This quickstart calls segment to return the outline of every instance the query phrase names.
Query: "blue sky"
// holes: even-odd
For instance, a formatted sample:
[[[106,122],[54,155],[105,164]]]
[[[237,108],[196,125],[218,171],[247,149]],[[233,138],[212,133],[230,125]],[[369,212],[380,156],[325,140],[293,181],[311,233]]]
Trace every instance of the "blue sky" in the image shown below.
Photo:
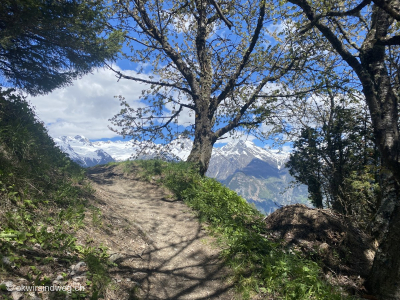
[[[111,124],[108,120],[120,111],[120,103],[116,96],[121,95],[133,106],[138,106],[142,89],[147,89],[147,85],[133,81],[124,79],[118,80],[114,73],[106,68],[100,68],[85,76],[76,80],[71,86],[56,90],[47,95],[33,97],[29,96],[28,99],[35,108],[38,116],[46,125],[51,136],[56,137],[65,135],[69,136],[82,135],[93,141],[104,140],[120,140],[123,138],[108,128]],[[125,59],[119,59],[113,66],[113,67],[124,71],[125,75],[138,76],[136,72],[137,65]],[[253,141],[257,145],[262,147],[272,145],[272,141],[265,143],[259,141],[253,136],[238,136],[234,137],[228,137],[216,145],[221,146],[234,139],[240,139]],[[190,118],[182,115],[183,121],[189,122]],[[284,150],[288,150],[287,144]]]
[[[120,108],[120,102],[115,96],[122,95],[133,105],[138,102],[142,90],[147,85],[128,80],[118,80],[113,72],[104,68],[100,68],[92,73],[82,77],[74,82],[71,86],[53,91],[52,93],[46,95],[34,97],[29,96],[28,99],[35,108],[37,115],[46,125],[52,138],[65,135],[69,136],[82,135],[93,141],[102,140],[121,140],[122,138],[108,128],[110,124],[109,119],[119,112]],[[260,142],[252,136],[242,136],[240,139],[253,141],[257,145],[262,147],[271,145],[272,141],[265,143]],[[238,137],[224,139],[224,141],[215,146],[222,146],[233,139],[237,139]],[[128,74],[135,75],[135,71],[124,69]],[[122,67],[127,65],[122,63]],[[284,150],[288,150],[287,146]]]

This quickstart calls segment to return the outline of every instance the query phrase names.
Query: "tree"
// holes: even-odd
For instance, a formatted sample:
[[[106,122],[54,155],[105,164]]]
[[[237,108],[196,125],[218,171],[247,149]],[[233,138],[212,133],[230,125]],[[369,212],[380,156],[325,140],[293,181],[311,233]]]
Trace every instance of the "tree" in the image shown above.
[[[381,170],[379,154],[374,144],[372,130],[369,116],[366,112],[366,107],[348,95],[345,99],[331,92],[324,98],[320,98],[318,107],[314,114],[313,128],[304,124],[301,130],[301,135],[293,144],[294,149],[286,165],[289,169],[290,174],[299,182],[307,185],[309,190],[309,196],[314,205],[319,208],[329,207],[342,214],[351,215],[366,227],[375,214],[380,199],[379,195],[381,176],[379,175]]]
[[[107,37],[104,33],[107,17],[107,11],[102,0],[89,1],[81,0],[66,0],[56,1],[34,0],[2,0],[0,4],[0,74],[4,77],[5,81],[33,95],[47,93],[56,88],[66,85],[79,76],[89,72],[95,67],[103,65],[105,61],[113,59],[120,48],[120,32],[110,32]]]
[[[400,257],[397,252],[400,247],[400,151],[398,106],[399,100],[399,51],[400,39],[399,28],[400,14],[399,10],[400,4],[399,0],[322,1],[290,0],[288,2],[297,6],[304,18],[299,21],[299,34],[314,34],[315,38],[319,41],[321,37],[328,43],[327,52],[332,51],[340,56],[346,64],[346,68],[342,69],[352,79],[357,79],[368,106],[371,117],[375,140],[381,154],[385,166],[392,171],[395,179],[392,193],[386,192],[395,204],[389,219],[388,231],[380,244],[368,282],[369,289],[381,299],[400,299]]]
[[[205,173],[208,167],[213,145],[226,134],[237,130],[256,131],[268,114],[265,109],[272,102],[271,98],[260,98],[268,94],[268,84],[281,80],[293,70],[306,62],[306,55],[299,51],[295,52],[288,37],[286,44],[277,42],[279,38],[271,29],[275,18],[273,6],[265,1],[233,1],[217,3],[200,0],[192,1],[166,1],[120,0],[113,5],[119,24],[109,26],[126,31],[125,39],[132,52],[125,54],[126,58],[142,66],[141,71],[152,72],[152,76],[130,76],[123,72],[116,70],[118,78],[132,80],[148,84],[151,88],[144,91],[142,100],[146,107],[131,107],[122,99],[123,110],[111,120],[115,126],[113,130],[125,136],[129,136],[137,140],[152,140],[162,138],[170,140],[179,135],[190,135],[194,137],[193,147],[187,161],[199,164],[201,174]],[[194,117],[194,121],[188,125],[177,122],[185,115]],[[271,42],[271,36],[275,36],[275,40]]]
[[[290,155],[290,159],[286,164],[290,174],[300,183],[307,185],[308,189],[309,197],[313,205],[318,208],[323,208],[322,175],[322,168],[319,145],[320,145],[321,141],[318,131],[315,128],[305,127],[301,132],[300,138],[294,142],[293,146],[296,150]]]

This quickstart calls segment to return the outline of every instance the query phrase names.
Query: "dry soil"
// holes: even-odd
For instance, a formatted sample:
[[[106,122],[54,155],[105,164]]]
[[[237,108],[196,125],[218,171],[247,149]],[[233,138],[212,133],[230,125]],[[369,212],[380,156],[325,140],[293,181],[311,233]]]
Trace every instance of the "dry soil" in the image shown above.
[[[101,214],[92,216],[93,222],[99,226],[80,231],[80,239],[93,239],[95,244],[104,243],[111,253],[110,259],[116,262],[117,266],[111,270],[114,281],[114,288],[107,291],[105,298],[111,299],[237,299],[228,278],[229,273],[219,258],[219,250],[215,245],[213,238],[209,236],[194,214],[183,202],[176,200],[165,190],[159,186],[138,179],[135,173],[128,175],[123,173],[121,166],[100,166],[89,169],[88,176],[95,191],[94,205],[99,207]]]

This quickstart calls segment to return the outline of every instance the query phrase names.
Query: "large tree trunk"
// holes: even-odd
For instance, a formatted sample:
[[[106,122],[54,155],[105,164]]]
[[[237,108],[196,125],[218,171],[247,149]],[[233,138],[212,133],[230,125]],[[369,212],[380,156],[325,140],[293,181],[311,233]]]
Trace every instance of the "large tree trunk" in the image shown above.
[[[213,72],[210,52],[206,42],[207,37],[210,29],[207,25],[207,1],[195,1],[199,12],[199,17],[197,18],[198,32],[196,39],[196,47],[198,59],[199,61],[201,74],[199,82],[199,91],[194,100],[196,104],[195,129],[194,143],[190,154],[187,161],[196,164],[199,168],[199,173],[204,176],[208,168],[211,157],[213,146],[216,140],[214,133],[212,131],[214,113],[217,107],[211,107],[211,89],[213,78]]]
[[[400,182],[400,150],[398,105],[399,105],[398,91],[394,86],[389,73],[385,41],[391,38],[390,30],[394,20],[388,12],[374,4],[372,8],[371,19],[371,25],[359,50],[358,58],[347,48],[335,31],[318,20],[315,12],[309,1],[303,0],[290,0],[290,2],[301,7],[303,11],[311,22],[313,22],[334,48],[357,74],[363,87],[363,92],[368,105],[374,130],[375,142],[381,153],[385,167],[392,171],[396,182],[394,200],[395,206],[388,222],[388,231],[383,237],[376,255],[371,273],[367,284],[373,294],[381,300],[400,300],[400,192],[399,188]],[[389,9],[392,8],[396,13],[399,1],[379,1],[382,6],[386,5]]]
[[[212,128],[211,120],[207,117],[203,117],[199,116],[196,118],[195,131],[195,136],[193,146],[190,154],[186,160],[195,164],[199,167],[199,173],[203,176],[206,172],[208,168],[211,157],[213,146],[216,140]]]
[[[372,23],[374,28],[368,35],[362,47],[360,58],[362,66],[366,73],[360,72],[359,76],[363,86],[363,90],[370,110],[374,131],[375,141],[382,155],[384,164],[394,175],[394,190],[383,191],[393,198],[390,202],[395,203],[393,211],[390,215],[387,225],[387,232],[382,234],[382,239],[377,252],[367,285],[371,292],[381,300],[400,300],[400,194],[400,151],[399,128],[398,99],[390,78],[385,59],[385,45],[379,45],[375,40],[387,37],[392,20],[388,13],[373,5]],[[369,80],[364,76],[369,73]]]
[[[393,202],[395,202],[394,210],[389,218],[387,231],[382,234],[382,239],[375,257],[370,277],[367,282],[367,286],[371,292],[381,300],[400,300],[400,196],[400,192],[399,185],[396,183],[395,193],[391,193],[391,197],[396,197]]]
[[[393,213],[396,205],[399,199],[398,198],[397,183],[393,176],[389,171],[385,171],[381,176],[383,181],[381,187],[383,191],[381,198],[379,207],[374,217],[373,225],[371,223],[371,231],[376,240],[380,243],[384,238],[388,231],[390,220]]]

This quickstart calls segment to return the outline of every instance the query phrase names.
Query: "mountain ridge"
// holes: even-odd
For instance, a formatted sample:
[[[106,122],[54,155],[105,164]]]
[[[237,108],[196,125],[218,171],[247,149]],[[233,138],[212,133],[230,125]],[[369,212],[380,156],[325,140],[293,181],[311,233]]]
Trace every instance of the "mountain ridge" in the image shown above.
[[[260,210],[265,213],[273,211],[281,205],[300,203],[307,204],[307,188],[303,186],[291,187],[290,184],[293,180],[284,166],[289,157],[289,153],[265,149],[257,146],[251,141],[236,140],[220,148],[214,148],[206,176],[216,179],[252,203]],[[104,141],[92,142],[83,136],[77,134],[75,137],[63,136],[54,139],[57,145],[75,161],[83,167],[89,167],[99,164],[105,164],[109,162],[131,160],[133,156],[140,159],[147,159],[161,156],[170,160],[186,160],[192,147],[192,141],[184,137],[173,141],[167,145],[163,146],[148,142],[122,141]],[[140,152],[143,147],[146,151]]]

